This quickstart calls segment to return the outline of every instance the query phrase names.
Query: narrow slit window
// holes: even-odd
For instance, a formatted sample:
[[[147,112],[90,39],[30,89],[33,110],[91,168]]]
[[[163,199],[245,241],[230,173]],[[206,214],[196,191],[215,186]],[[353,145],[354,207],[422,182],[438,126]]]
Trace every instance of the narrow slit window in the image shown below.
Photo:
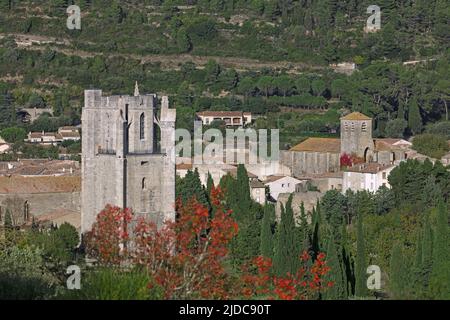
[[[145,138],[145,116],[143,112],[140,117],[140,140],[144,140]]]

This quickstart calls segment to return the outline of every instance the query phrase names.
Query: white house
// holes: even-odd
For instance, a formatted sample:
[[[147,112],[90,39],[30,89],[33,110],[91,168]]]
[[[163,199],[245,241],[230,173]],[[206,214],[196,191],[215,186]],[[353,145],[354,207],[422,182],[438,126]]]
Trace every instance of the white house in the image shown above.
[[[243,126],[252,122],[252,116],[250,112],[234,111],[203,111],[196,114],[198,119],[202,121],[203,125],[209,125],[216,120],[220,120],[224,121],[227,126]]]
[[[291,193],[296,191],[296,186],[303,181],[289,176],[279,176],[271,175],[273,176],[268,176],[264,182],[264,186],[269,187],[270,196],[275,200],[279,199],[278,198],[279,194],[284,193]]]
[[[345,170],[343,176],[343,188],[342,192],[344,193],[348,190],[359,191],[365,190],[371,192],[375,192],[382,186],[390,187],[388,179],[390,173],[396,167],[393,165],[384,165],[376,163],[361,163],[353,166]]]
[[[59,144],[63,140],[61,135],[58,133],[51,132],[47,132],[41,131],[43,132],[29,132],[28,135],[27,139],[25,139],[25,142],[35,143],[45,145],[53,145],[55,146]]]

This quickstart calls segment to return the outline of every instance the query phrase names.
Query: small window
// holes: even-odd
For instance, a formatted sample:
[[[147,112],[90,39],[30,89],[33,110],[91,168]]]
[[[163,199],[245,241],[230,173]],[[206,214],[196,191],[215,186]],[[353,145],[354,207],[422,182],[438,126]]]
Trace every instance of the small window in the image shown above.
[[[142,190],[146,190],[147,189],[146,182],[146,178],[143,178],[142,181]]]
[[[367,130],[367,123],[365,122],[363,122],[361,126],[361,128],[362,132],[366,132]]]
[[[145,116],[143,112],[140,117],[140,140],[144,140],[145,138]]]
[[[351,124],[351,131],[353,132],[355,129],[355,124],[353,121]]]
[[[383,172],[382,174],[382,178],[385,179],[386,179],[386,172]]]

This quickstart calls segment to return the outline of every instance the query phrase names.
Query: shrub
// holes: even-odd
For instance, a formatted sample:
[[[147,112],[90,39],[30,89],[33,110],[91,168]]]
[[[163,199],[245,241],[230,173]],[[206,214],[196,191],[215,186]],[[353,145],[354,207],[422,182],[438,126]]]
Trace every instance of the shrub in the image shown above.
[[[413,149],[427,156],[437,159],[439,159],[449,151],[449,145],[447,140],[444,136],[433,134],[429,134],[425,133],[427,134],[418,135],[414,137],[413,142]]]
[[[58,285],[57,279],[46,269],[41,250],[26,247],[21,249],[17,246],[13,246],[1,251],[0,252],[0,299],[10,300],[22,299],[29,300],[42,299],[46,299],[53,296]]]
[[[81,286],[81,290],[64,290],[58,298],[69,299],[92,300],[147,300],[162,299],[161,289],[157,286],[153,285],[153,281],[146,272],[137,269],[129,271],[117,268],[101,268],[92,270],[82,273]]]
[[[3,129],[0,133],[1,137],[7,142],[10,143],[23,142],[27,135],[26,131],[22,128],[16,127],[11,127],[9,128]]]

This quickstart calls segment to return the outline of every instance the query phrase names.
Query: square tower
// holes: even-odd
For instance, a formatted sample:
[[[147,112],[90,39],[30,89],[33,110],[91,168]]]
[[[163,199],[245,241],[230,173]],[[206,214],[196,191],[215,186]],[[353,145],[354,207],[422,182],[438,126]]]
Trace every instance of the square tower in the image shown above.
[[[345,116],[340,119],[340,128],[341,150],[341,154],[355,155],[360,158],[366,159],[367,154],[373,151],[374,147],[372,132],[372,118],[358,112],[354,112]]]
[[[157,119],[157,98],[155,94],[140,95],[136,88],[134,96],[102,96],[102,90],[85,90],[85,103],[82,113],[82,193],[81,200],[82,224],[81,229],[83,233],[90,230],[99,212],[108,204],[131,208],[134,214],[147,216],[158,224],[162,224],[167,219],[173,220],[175,215],[175,163],[170,153],[174,152],[175,110],[169,109],[173,117],[169,119],[169,124],[164,121],[164,130],[161,130],[161,144],[156,141],[155,136],[163,121]],[[168,109],[168,102],[167,97],[163,97],[164,104],[162,109]],[[161,152],[159,145],[174,146]],[[161,114],[167,114],[168,110],[161,110]]]

